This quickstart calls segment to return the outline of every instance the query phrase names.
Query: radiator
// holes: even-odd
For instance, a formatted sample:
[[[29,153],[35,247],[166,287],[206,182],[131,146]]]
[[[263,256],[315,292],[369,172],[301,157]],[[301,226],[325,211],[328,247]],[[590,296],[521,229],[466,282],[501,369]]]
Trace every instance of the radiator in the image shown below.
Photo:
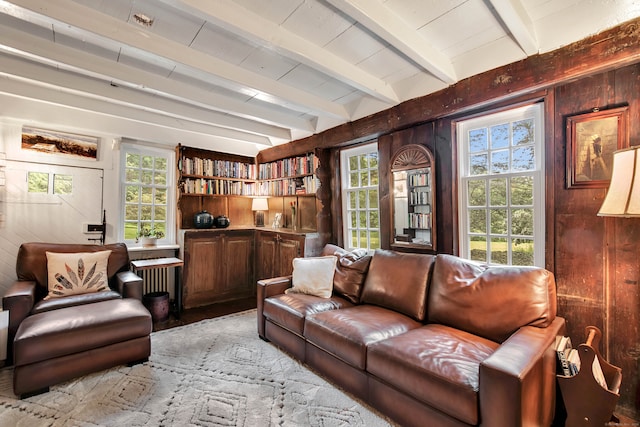
[[[168,292],[172,300],[174,297],[174,291],[175,275],[172,268],[158,268],[154,269],[149,269],[136,272],[143,279],[143,294],[154,292]],[[157,250],[155,251],[130,251],[130,260],[152,259],[175,256],[175,251],[171,250]]]
[[[171,292],[169,285],[169,269],[165,268],[159,268],[155,269],[144,270],[137,273],[142,277],[143,281],[143,290],[144,294],[152,292]]]

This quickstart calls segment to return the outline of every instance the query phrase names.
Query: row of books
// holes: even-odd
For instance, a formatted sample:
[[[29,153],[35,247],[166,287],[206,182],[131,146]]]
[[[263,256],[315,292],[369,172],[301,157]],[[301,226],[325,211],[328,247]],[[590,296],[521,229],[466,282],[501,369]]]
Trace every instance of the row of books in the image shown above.
[[[409,203],[412,205],[428,205],[430,202],[430,192],[428,191],[411,191],[409,194]]]
[[[431,185],[430,180],[430,174],[429,172],[426,172],[422,173],[418,173],[409,175],[408,180],[409,178],[409,185],[412,186],[427,186]]]
[[[236,195],[251,196],[260,195],[259,192],[258,183],[212,179],[194,179],[188,178],[183,181],[181,191],[186,194],[220,195]]]
[[[187,178],[183,180],[181,191],[186,194],[219,195],[269,196],[280,196],[302,194],[314,194],[319,186],[319,181],[313,175],[299,178],[274,181],[256,182],[233,181],[217,179],[193,178]]]
[[[307,155],[294,157],[266,163],[259,164],[258,179],[275,179],[313,174],[318,167],[318,161],[316,157],[313,153],[308,153]]]
[[[302,177],[272,181],[265,181],[258,183],[260,195],[280,196],[300,194],[315,194],[319,186],[319,180],[314,176],[311,175]]]
[[[558,374],[566,376],[572,376],[578,374],[581,368],[581,360],[577,349],[572,347],[571,339],[567,336],[558,336],[556,339],[555,348],[558,361]],[[600,386],[608,390],[607,383],[598,357],[595,357],[591,367],[593,376]]]
[[[431,214],[427,213],[409,213],[409,227],[416,229],[431,229]]]
[[[257,168],[256,164],[233,161],[218,160],[194,157],[183,157],[179,166],[182,173],[186,175],[195,175],[242,179],[256,179],[257,173]]]

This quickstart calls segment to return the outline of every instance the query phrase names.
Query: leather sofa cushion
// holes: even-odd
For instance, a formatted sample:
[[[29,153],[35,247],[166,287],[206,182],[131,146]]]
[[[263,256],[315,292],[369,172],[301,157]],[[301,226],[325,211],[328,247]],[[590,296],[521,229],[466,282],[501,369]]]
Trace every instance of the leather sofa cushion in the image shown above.
[[[110,290],[108,291],[98,292],[86,294],[75,295],[64,297],[55,298],[47,300],[42,300],[36,303],[32,309],[30,314],[35,314],[53,310],[87,304],[115,299],[120,299],[121,295],[115,291]]]
[[[405,314],[419,321],[423,321],[425,317],[427,301],[426,300],[429,276],[432,264],[435,257],[431,255],[404,253],[378,249],[374,253],[365,282],[361,297],[361,302],[388,308]]]
[[[353,304],[345,299],[335,295],[329,298],[323,298],[311,295],[303,294],[284,294],[271,297],[264,300],[263,313],[264,317],[274,323],[302,337],[306,317],[312,314],[320,312],[353,306]]]
[[[322,256],[333,255],[337,257],[337,262],[333,279],[333,291],[341,295],[353,303],[357,305],[360,301],[361,291],[370,265],[371,257],[365,249],[357,249],[351,252],[337,246],[328,243],[323,249]]]
[[[479,364],[498,348],[498,344],[491,341],[444,325],[431,324],[370,345],[367,356],[367,371],[397,389],[434,408],[470,425],[477,425],[479,421]]]
[[[149,336],[152,329],[151,315],[139,300],[132,299],[117,299],[50,311],[29,316],[20,324],[14,340],[14,349],[15,365],[19,366],[90,350],[136,338]]]
[[[501,343],[520,327],[527,325],[546,327],[552,322],[556,314],[555,280],[552,273],[544,269],[535,267],[501,266],[489,266],[449,255],[439,254],[436,260],[431,281],[428,308],[428,323],[442,323],[471,333]]]
[[[360,305],[345,309],[322,312],[308,316],[304,328],[304,337],[311,343],[330,354],[359,369],[364,370],[366,365],[366,347],[372,343],[398,335],[421,326],[420,323],[400,313],[380,307],[369,305]]]

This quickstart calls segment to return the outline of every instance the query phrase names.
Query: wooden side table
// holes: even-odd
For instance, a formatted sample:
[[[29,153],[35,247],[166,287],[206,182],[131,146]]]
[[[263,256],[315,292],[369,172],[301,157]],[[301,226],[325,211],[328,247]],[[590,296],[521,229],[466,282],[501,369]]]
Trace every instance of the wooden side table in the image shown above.
[[[182,309],[182,277],[181,270],[184,264],[183,260],[173,257],[165,257],[167,258],[144,259],[131,261],[132,271],[137,274],[138,271],[163,268],[174,268],[175,273],[174,294],[174,314],[178,320]]]

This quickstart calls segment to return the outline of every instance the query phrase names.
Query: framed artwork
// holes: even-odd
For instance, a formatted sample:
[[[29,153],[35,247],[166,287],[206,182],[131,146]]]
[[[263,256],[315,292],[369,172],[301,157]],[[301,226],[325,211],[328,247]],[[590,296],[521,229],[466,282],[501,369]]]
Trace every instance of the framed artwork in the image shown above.
[[[597,110],[592,112],[568,117],[566,125],[567,151],[566,156],[567,168],[567,188],[608,188],[611,176],[613,160],[613,153],[617,150],[628,146],[628,132],[627,128],[628,112],[628,106],[601,111]]]
[[[23,126],[22,131],[22,149],[36,151],[41,153],[70,156],[90,160],[97,160],[98,144],[98,138],[96,137],[28,127]]]

